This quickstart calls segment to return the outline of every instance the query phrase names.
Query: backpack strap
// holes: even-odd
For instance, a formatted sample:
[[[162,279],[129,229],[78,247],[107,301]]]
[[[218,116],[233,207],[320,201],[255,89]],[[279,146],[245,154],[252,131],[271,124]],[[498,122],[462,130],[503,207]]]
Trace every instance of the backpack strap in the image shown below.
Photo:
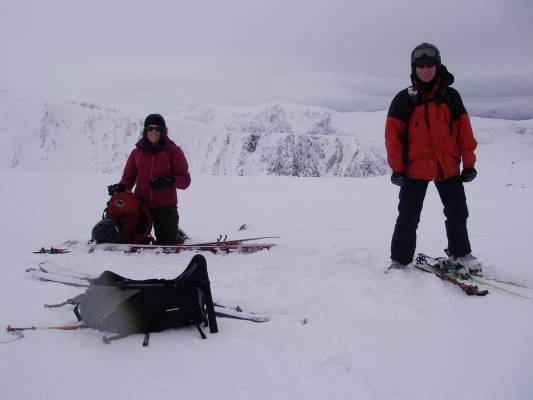
[[[79,304],[80,303],[76,304],[73,310],[73,311],[75,315],[78,320],[78,321],[82,321],[82,317],[79,311]]]
[[[191,261],[192,264],[194,262],[198,264],[198,267],[201,271],[202,278],[201,278],[199,283],[203,294],[203,298],[205,305],[210,333],[217,333],[218,329],[216,317],[210,284],[207,267],[207,263],[205,259],[202,255],[196,254]]]
[[[150,334],[145,332],[143,341],[142,346],[144,347],[148,346],[150,338]]]
[[[206,278],[202,281],[203,285],[202,290],[203,288],[204,297],[206,308],[207,316],[210,332],[211,333],[217,333],[218,329],[215,312],[209,280],[206,273]]]
[[[67,300],[61,303],[55,304],[44,304],[44,307],[47,308],[58,308],[68,304],[71,305],[75,305],[79,304],[79,303],[83,297],[83,294],[81,294],[73,298]]]
[[[102,339],[105,344],[109,344],[112,342],[110,341],[118,340],[122,339],[130,335],[128,334],[122,333],[124,334],[119,334],[114,336],[108,337],[104,335],[102,338]]]
[[[468,114],[465,108],[461,98],[457,90],[447,87],[443,102],[449,106],[450,112],[449,131],[451,136],[453,133],[453,123],[459,120],[463,114]]]
[[[113,341],[122,339],[130,335],[128,334],[120,334],[113,336],[109,337],[107,336],[103,336],[102,339],[105,344],[110,344],[112,340]],[[147,347],[149,343],[150,338],[150,334],[145,332],[144,337],[142,344],[143,347]]]
[[[199,324],[195,324],[196,327],[202,338],[202,339],[206,339],[207,337],[203,331]]]

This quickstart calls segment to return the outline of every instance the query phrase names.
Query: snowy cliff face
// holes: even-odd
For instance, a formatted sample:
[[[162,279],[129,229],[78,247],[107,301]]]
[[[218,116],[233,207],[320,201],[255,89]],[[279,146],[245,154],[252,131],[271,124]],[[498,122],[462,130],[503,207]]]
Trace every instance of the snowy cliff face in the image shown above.
[[[214,107],[192,106],[160,111],[167,121],[170,137],[184,150],[193,173],[220,175],[276,175],[310,177],[332,176],[347,177],[362,177],[382,175],[388,172],[384,147],[383,132],[386,112],[363,112],[341,113],[319,107],[305,106],[282,102],[274,102],[263,105],[244,107]],[[120,172],[140,135],[144,115],[135,115],[85,102],[74,102],[58,104],[42,103],[19,98],[6,92],[0,92],[0,137],[3,144],[0,148],[0,168],[39,171],[104,172]],[[527,143],[524,149],[531,150],[530,144],[533,133],[531,121],[510,121],[473,118],[474,130],[481,144],[501,143],[502,139]]]
[[[89,103],[44,104],[1,96],[0,123],[0,135],[3,145],[0,155],[0,167],[27,170],[64,171],[87,172],[99,171],[106,172],[117,171],[118,165],[124,163],[128,154],[135,142],[141,129],[141,120],[124,114],[112,109],[108,109]]]
[[[169,127],[169,136],[186,152],[192,172],[220,175],[279,175],[313,177],[326,176],[373,176],[385,173],[387,169],[382,149],[363,143],[355,133],[353,126],[339,126],[335,117],[337,113],[326,109],[283,103],[271,103],[264,106],[225,108],[191,106],[186,108],[162,111]],[[94,172],[120,172],[139,137],[143,116],[133,115],[85,102],[75,102],[60,104],[39,103],[17,98],[5,93],[0,93],[0,136],[4,144],[0,153],[0,167],[27,170]],[[381,138],[382,132],[374,132]]]
[[[354,129],[357,124],[339,124],[335,117],[339,113],[318,107],[308,107],[280,102],[254,107],[224,108],[215,108],[193,107],[173,113],[175,118],[194,122],[203,133],[196,158],[200,171],[207,174],[230,175],[276,175],[309,177],[330,176],[341,176],[352,177],[381,175],[387,171],[386,161],[383,155],[383,149],[375,145],[373,140],[364,142]],[[382,141],[382,120],[378,117],[380,129],[373,132]]]

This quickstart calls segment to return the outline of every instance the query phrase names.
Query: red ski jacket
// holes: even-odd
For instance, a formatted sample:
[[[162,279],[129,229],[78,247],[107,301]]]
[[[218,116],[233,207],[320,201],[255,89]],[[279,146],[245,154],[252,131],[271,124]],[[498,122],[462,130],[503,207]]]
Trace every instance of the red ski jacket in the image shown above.
[[[385,129],[385,140],[388,163],[393,172],[405,172],[408,178],[426,180],[444,180],[460,174],[460,164],[462,160],[463,168],[474,167],[476,159],[474,152],[477,143],[474,137],[469,118],[458,92],[447,85],[453,83],[453,75],[449,74],[443,65],[441,68],[441,77],[430,92],[420,95],[413,86],[398,93],[393,100],[389,109]]]
[[[142,139],[136,144],[136,148],[132,151],[127,161],[121,181],[130,191],[135,184],[134,194],[138,196],[146,206],[150,207],[167,206],[177,206],[177,194],[176,189],[185,189],[191,184],[191,178],[188,169],[188,164],[182,150],[171,140],[166,135],[163,139],[163,145],[161,151],[155,152],[149,152],[144,149],[144,140]],[[164,188],[158,191],[151,190],[150,183],[151,179],[161,175],[166,176],[171,175],[175,177],[175,187],[170,187]]]

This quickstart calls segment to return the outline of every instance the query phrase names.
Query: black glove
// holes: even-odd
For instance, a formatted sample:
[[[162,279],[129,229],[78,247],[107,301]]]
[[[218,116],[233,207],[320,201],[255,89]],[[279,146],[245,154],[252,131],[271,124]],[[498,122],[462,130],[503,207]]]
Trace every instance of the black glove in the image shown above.
[[[391,177],[391,181],[393,184],[398,186],[401,187],[406,183],[407,179],[407,177],[405,173],[403,172],[394,172]]]
[[[460,177],[463,182],[470,182],[476,178],[477,174],[477,172],[475,168],[464,168],[461,173]]]
[[[155,177],[150,180],[150,186],[153,190],[158,191],[164,189],[164,188],[173,186],[175,183],[175,177],[171,175],[167,176],[159,176]]]
[[[122,183],[118,183],[116,184],[115,184],[108,186],[108,192],[110,196],[112,196],[116,194],[121,193],[126,191],[126,185]]]

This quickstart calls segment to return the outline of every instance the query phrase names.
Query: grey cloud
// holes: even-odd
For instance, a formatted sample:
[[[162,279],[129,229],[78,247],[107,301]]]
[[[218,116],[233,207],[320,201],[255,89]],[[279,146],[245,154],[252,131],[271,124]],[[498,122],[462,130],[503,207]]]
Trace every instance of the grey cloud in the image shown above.
[[[462,92],[466,95],[476,97],[522,97],[533,96],[533,71],[524,73],[506,74],[496,74],[492,76],[467,76],[460,81]]]
[[[280,0],[207,0],[195,2],[180,0],[128,1],[124,0],[79,2],[64,0],[34,1],[3,1],[0,8],[0,42],[4,62],[0,74],[0,88],[122,105],[205,103],[226,104],[251,104],[283,98],[295,102],[323,105],[341,110],[386,108],[393,94],[409,84],[409,53],[417,43],[429,41],[439,45],[444,61],[456,76],[457,86],[469,98],[516,97],[531,95],[531,78],[533,62],[533,3],[523,0],[475,0],[436,2],[414,0],[407,4],[399,1],[301,0],[284,1]]]

